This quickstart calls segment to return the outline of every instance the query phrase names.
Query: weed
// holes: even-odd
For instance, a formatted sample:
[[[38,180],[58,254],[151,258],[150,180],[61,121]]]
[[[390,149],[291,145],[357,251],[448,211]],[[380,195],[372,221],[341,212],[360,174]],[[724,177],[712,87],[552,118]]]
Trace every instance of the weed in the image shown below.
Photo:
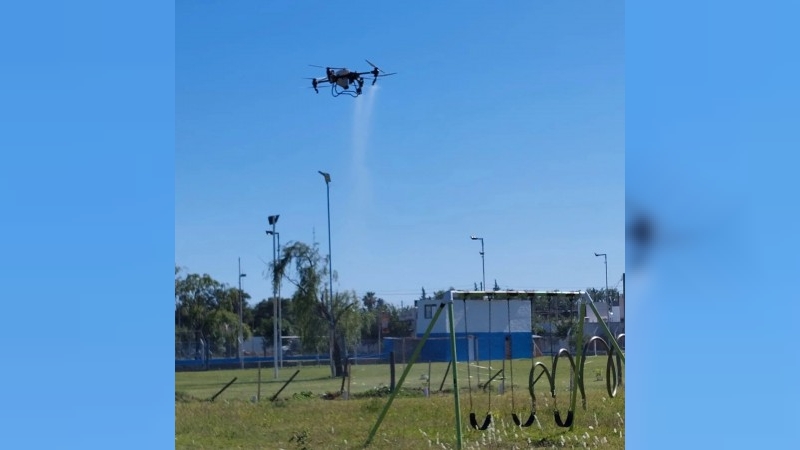
[[[305,429],[299,432],[295,432],[289,440],[290,443],[295,442],[298,450],[310,450],[309,444],[311,440],[308,431]]]
[[[310,399],[314,398],[314,394],[312,392],[308,391],[303,391],[292,394],[292,399],[298,400],[305,399]]]
[[[377,398],[373,398],[363,404],[362,409],[363,412],[369,414],[375,414],[379,412],[383,407],[383,402]]]
[[[175,391],[175,401],[178,402],[194,402],[199,401],[201,400],[183,391]]]

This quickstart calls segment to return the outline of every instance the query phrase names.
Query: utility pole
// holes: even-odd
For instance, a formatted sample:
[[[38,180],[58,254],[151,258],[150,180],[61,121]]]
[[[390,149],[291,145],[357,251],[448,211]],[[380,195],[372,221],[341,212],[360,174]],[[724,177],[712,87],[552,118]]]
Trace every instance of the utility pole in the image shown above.
[[[238,354],[240,362],[240,369],[244,369],[243,350],[243,304],[242,297],[241,279],[247,275],[241,272],[241,257],[238,260],[238,281],[239,313],[238,343]]]
[[[471,240],[480,240],[481,244],[481,249],[480,253],[482,260],[482,290],[486,291],[485,278],[485,259],[484,242],[484,238],[472,235],[471,237],[470,235]]]
[[[275,273],[277,266],[276,261],[277,257],[275,244],[276,240],[276,234],[275,227],[280,215],[272,215],[268,217],[268,224],[272,226],[272,230],[267,230],[265,233],[272,236],[273,252],[273,332],[273,355],[274,377],[276,380],[279,376],[278,364],[280,351],[281,351],[278,327],[279,311],[278,307],[276,274]]]
[[[329,320],[329,338],[330,342],[329,349],[330,366],[332,371],[332,375],[336,376],[336,368],[334,358],[335,323],[333,317],[333,304],[332,267],[332,255],[331,232],[330,207],[330,187],[331,177],[329,173],[321,171],[317,172],[324,177],[326,185],[328,233],[328,245],[329,249],[328,258],[329,269],[328,302],[329,313],[331,317]]]

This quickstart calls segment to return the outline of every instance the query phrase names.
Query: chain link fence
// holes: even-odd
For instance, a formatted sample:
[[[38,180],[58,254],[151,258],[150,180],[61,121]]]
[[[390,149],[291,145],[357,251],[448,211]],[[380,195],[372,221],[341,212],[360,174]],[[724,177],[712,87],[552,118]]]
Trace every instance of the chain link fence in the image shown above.
[[[242,344],[242,356],[240,360],[238,338],[233,335],[208,338],[200,332],[176,332],[175,349],[176,370],[207,370],[213,368],[255,367],[260,363],[272,366],[276,361],[273,343],[260,335],[245,340]],[[364,340],[345,349],[344,356],[354,364],[389,363],[390,353],[394,353],[395,361],[403,364],[409,361],[421,339],[417,337],[387,337],[380,339]],[[284,337],[277,361],[278,366],[321,365],[330,363],[328,352],[304,353],[298,337]],[[524,350],[525,356],[553,356],[562,348],[567,348],[571,353],[575,353],[574,336],[562,337],[556,336],[546,327],[537,334],[531,334],[532,344]],[[426,342],[420,357],[431,361],[449,360],[450,345],[449,337],[435,337]],[[467,350],[477,353],[470,343],[471,339],[461,335],[456,338],[458,360],[466,360]],[[591,336],[599,336],[607,340],[604,330],[598,323],[585,323],[584,328],[584,340],[588,341]],[[624,322],[609,322],[608,325],[615,338],[624,332]],[[604,355],[608,352],[600,345],[588,349],[591,355]],[[496,356],[491,359],[501,359],[503,352],[498,349]],[[624,351],[624,338],[618,342]],[[479,338],[478,342],[486,342],[485,338]],[[514,351],[515,359],[521,353]]]

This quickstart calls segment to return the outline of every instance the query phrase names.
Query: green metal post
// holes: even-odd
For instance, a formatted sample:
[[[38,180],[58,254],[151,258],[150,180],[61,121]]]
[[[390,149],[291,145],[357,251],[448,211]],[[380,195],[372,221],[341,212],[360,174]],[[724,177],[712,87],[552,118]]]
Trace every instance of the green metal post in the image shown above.
[[[609,344],[613,346],[618,353],[623,363],[625,362],[625,356],[612,333],[606,324],[602,319],[591,298],[588,293],[584,293],[589,300],[587,303],[594,313],[598,319],[601,325],[607,334],[609,338]]]
[[[284,384],[270,399],[270,401],[275,401],[278,397],[278,396],[293,380],[300,371],[299,368]]]
[[[421,350],[429,336],[440,315],[444,308],[445,304],[443,301],[439,306],[423,336],[414,351],[410,360],[406,366],[400,378],[396,387],[392,392],[386,404],[381,412],[366,441],[364,444],[364,448],[368,447],[371,442],[397,394],[400,390],[407,375],[410,372],[411,368],[421,352]]]
[[[575,368],[571,394],[571,398],[570,411],[576,411],[577,392],[578,386],[584,382],[580,368],[582,368],[581,361],[585,356],[583,353],[583,334],[584,322],[586,314],[586,307],[584,302],[580,302],[579,311],[579,321],[577,325],[577,331],[575,336],[576,342],[576,349]],[[574,419],[568,430],[572,431],[574,426]]]
[[[453,366],[453,382],[455,401],[455,415],[456,429],[457,449],[461,449],[463,444],[462,431],[462,425],[460,405],[460,399],[458,383],[456,334],[455,333],[454,324],[453,301],[450,300],[448,310],[449,327],[451,350],[451,359]],[[467,362],[469,365],[469,358],[467,358]]]

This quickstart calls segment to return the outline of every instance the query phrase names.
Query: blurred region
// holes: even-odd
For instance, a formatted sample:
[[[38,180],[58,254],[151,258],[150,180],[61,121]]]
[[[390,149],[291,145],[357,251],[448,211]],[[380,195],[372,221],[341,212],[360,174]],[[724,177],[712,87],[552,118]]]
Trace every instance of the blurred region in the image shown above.
[[[740,270],[735,261],[749,259],[753,250],[746,239],[746,216],[742,207],[727,206],[723,198],[718,201],[710,200],[704,204],[685,203],[682,209],[673,210],[663,207],[663,197],[629,203],[626,207],[626,259],[629,263],[627,269],[631,277],[650,271],[663,272],[664,276],[678,276],[682,286],[695,280],[709,283],[713,280],[725,283]]]
[[[644,441],[674,419],[675,414],[709,395],[715,378],[712,374],[720,367],[736,367],[737,360],[764,351],[757,319],[768,311],[747,300],[756,298],[744,285],[752,280],[753,248],[747,238],[746,200],[733,188],[727,193],[710,194],[709,186],[682,184],[680,189],[648,190],[662,183],[673,183],[677,179],[691,178],[688,173],[653,171],[634,196],[629,197],[626,206],[626,306],[629,365],[628,387],[631,400],[626,406],[629,411],[627,427],[633,442]],[[681,426],[684,436],[703,436],[706,425],[691,422]],[[694,375],[676,380],[676,367],[692,368]],[[734,407],[730,398],[714,404],[725,410]],[[663,406],[658,408],[647,406],[651,401]]]
[[[626,2],[626,338],[626,446],[633,448],[787,448],[793,426],[796,384],[797,303],[792,295],[798,274],[797,202],[798,99],[796,59],[791,56],[797,29],[792,12],[769,8],[756,9],[727,3],[675,2],[666,5]],[[751,399],[747,388],[752,361],[787,361],[786,371],[755,370],[765,376]],[[742,420],[742,411],[749,408],[770,412]],[[702,420],[679,420],[700,407]]]

